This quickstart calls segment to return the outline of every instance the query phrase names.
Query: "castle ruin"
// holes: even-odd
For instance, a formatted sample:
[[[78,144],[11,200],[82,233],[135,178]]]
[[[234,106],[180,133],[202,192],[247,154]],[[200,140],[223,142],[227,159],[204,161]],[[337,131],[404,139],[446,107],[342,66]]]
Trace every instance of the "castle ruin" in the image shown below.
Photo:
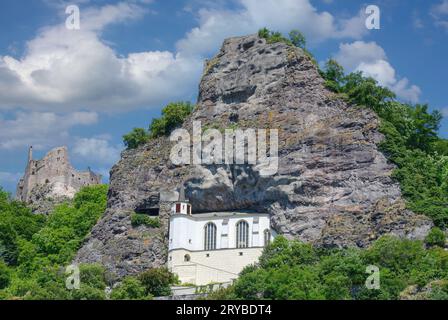
[[[82,187],[92,185],[101,184],[102,176],[94,173],[91,170],[79,172],[72,167],[69,160],[67,147],[63,146],[51,150],[40,160],[33,160],[33,148],[29,147],[28,160],[24,176],[20,180],[17,187],[16,199],[29,204],[45,198],[50,198],[54,199],[63,198],[67,198],[71,199]]]

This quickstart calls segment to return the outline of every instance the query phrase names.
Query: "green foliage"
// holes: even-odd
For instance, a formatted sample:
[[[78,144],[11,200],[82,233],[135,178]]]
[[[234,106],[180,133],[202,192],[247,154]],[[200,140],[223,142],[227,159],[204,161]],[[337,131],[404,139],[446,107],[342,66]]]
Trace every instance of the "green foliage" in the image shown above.
[[[280,32],[272,31],[268,30],[267,28],[263,28],[258,31],[258,36],[262,38],[266,39],[267,43],[274,43],[281,42],[285,43],[289,45],[293,45],[291,41],[283,36]]]
[[[108,187],[104,185],[97,185],[82,188],[71,202],[57,206],[47,219],[41,215],[34,215],[23,205],[9,199],[4,193],[0,191],[0,216],[5,223],[0,223],[0,239],[2,258],[11,265],[9,286],[5,290],[7,298],[34,299],[65,299],[104,298],[104,282],[100,276],[99,266],[88,266],[80,268],[83,284],[78,292],[69,292],[65,287],[65,278],[63,270],[72,260],[85,237],[105,211]]]
[[[403,291],[408,287],[414,285],[421,289],[433,281],[448,280],[448,253],[440,248],[426,249],[421,241],[401,240],[391,236],[386,236],[379,239],[369,248],[364,250],[352,248],[346,249],[320,249],[295,241],[288,241],[279,235],[270,246],[265,249],[258,264],[244,269],[240,276],[233,286],[219,291],[211,295],[210,299],[361,299],[398,299]],[[365,283],[369,275],[365,268],[370,265],[378,266],[380,273],[380,288],[370,290],[366,287]],[[433,291],[432,298],[444,298],[446,293],[446,288],[442,286]],[[303,253],[303,259],[297,256]]]
[[[31,210],[22,203],[12,200],[7,193],[0,188],[0,259],[3,259],[8,265],[16,265],[19,254],[18,244],[21,239],[30,240],[34,233],[35,233],[41,229],[45,221],[45,217],[32,214]]]
[[[444,232],[440,229],[436,227],[431,229],[430,233],[426,236],[425,241],[425,243],[429,246],[435,246],[444,247],[444,246],[446,242],[446,236]]]
[[[397,169],[393,172],[393,177],[400,182],[402,192],[407,201],[408,208],[417,213],[424,214],[431,218],[438,227],[448,227],[448,141],[437,136],[442,117],[439,111],[429,112],[427,105],[418,104],[414,106],[396,101],[395,96],[389,89],[382,87],[372,78],[366,78],[359,72],[344,75],[343,69],[334,60],[329,60],[321,73],[325,79],[328,88],[344,96],[350,102],[356,105],[367,107],[375,111],[381,119],[380,131],[387,137],[381,144],[381,148],[388,158],[397,165]]]
[[[145,214],[141,214],[133,213],[131,216],[131,223],[133,227],[137,227],[141,225],[145,225],[154,228],[159,228],[160,226],[160,221],[158,217],[151,217]]]
[[[176,103],[171,103],[164,107],[162,111],[162,117],[154,119],[153,120],[149,128],[150,135],[152,138],[169,135],[173,130],[181,126],[184,120],[190,115],[194,108],[192,104],[188,102],[174,102]]]
[[[10,284],[11,272],[7,265],[2,261],[0,259],[0,290],[5,288]]]
[[[152,299],[152,296],[146,294],[146,289],[138,279],[134,277],[128,277],[124,278],[120,285],[113,290],[110,297],[113,300],[148,300]]]
[[[179,282],[177,276],[169,271],[167,268],[152,268],[144,272],[139,275],[138,279],[141,283],[145,289],[145,295],[160,296],[166,296],[171,294],[170,286]]]
[[[335,60],[331,59],[330,59],[326,62],[325,67],[325,71],[321,72],[326,81],[326,86],[331,90],[335,92],[341,92],[341,85],[345,76],[344,72],[343,67],[338,64]]]
[[[275,31],[271,31],[267,28],[263,28],[258,31],[258,37],[266,39],[267,43],[273,43],[282,42],[288,45],[293,46],[299,47],[305,50],[306,43],[306,39],[304,35],[298,30],[292,30],[289,34],[289,39],[285,37],[279,32]]]
[[[64,204],[57,206],[50,215],[46,224],[40,231],[33,235],[31,242],[35,247],[37,257],[46,258],[53,263],[64,263],[71,260],[84,238],[104,212],[106,207],[108,185],[98,185],[93,186],[84,187],[75,197],[72,204]]]
[[[149,136],[145,129],[141,128],[133,128],[133,130],[129,133],[123,136],[123,142],[127,149],[135,149],[141,145],[145,144],[149,139]]]
[[[298,30],[291,30],[289,34],[289,38],[292,44],[297,47],[304,49],[305,49],[306,45],[306,39],[304,35]]]

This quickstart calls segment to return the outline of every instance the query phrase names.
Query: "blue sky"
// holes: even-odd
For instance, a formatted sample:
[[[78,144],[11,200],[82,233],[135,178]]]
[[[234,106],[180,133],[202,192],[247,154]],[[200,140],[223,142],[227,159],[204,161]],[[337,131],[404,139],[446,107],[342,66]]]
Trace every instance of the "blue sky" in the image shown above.
[[[349,71],[360,70],[376,78],[384,85],[395,91],[401,100],[429,104],[431,109],[439,109],[448,117],[447,83],[445,79],[448,68],[448,0],[368,1],[338,0],[243,0],[221,1],[196,0],[174,1],[140,0],[98,1],[32,0],[1,0],[0,8],[0,185],[12,193],[25,165],[28,145],[34,145],[36,157],[41,157],[54,146],[68,145],[71,159],[76,168],[84,169],[88,166],[106,175],[123,148],[121,136],[135,127],[147,127],[153,117],[158,116],[162,107],[170,101],[183,100],[195,101],[204,59],[216,53],[225,37],[254,33],[263,26],[286,33],[292,29],[300,29],[306,35],[309,48],[320,63],[333,56]],[[80,30],[68,30],[65,26],[65,7],[74,3],[80,8],[81,26]],[[368,30],[365,26],[365,8],[369,5],[378,5],[381,13],[381,26],[379,30]],[[448,121],[444,119],[439,133],[448,139]]]

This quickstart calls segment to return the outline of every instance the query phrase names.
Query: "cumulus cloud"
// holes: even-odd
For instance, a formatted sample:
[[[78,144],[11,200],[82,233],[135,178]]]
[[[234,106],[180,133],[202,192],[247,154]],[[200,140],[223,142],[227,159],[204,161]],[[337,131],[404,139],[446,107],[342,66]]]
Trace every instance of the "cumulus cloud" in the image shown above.
[[[203,8],[198,11],[198,26],[186,34],[185,38],[177,42],[177,52],[163,51],[152,51],[131,53],[126,56],[121,56],[100,37],[108,25],[140,19],[148,10],[142,3],[147,1],[135,0],[99,7],[87,7],[81,11],[81,30],[67,30],[64,21],[59,25],[42,28],[35,38],[26,43],[26,51],[22,57],[0,56],[0,91],[2,95],[0,102],[0,108],[9,109],[17,107],[39,109],[46,111],[72,111],[88,108],[92,110],[129,110],[129,108],[159,106],[168,101],[182,98],[194,92],[203,66],[203,57],[215,52],[225,37],[255,32],[258,28],[266,26],[274,30],[287,31],[293,28],[300,28],[312,43],[332,38],[359,38],[368,31],[364,26],[364,18],[361,12],[353,17],[339,20],[326,11],[320,12],[307,0],[265,0],[261,5],[259,0],[239,0],[239,9],[231,11],[214,7]],[[59,4],[66,2],[54,1]]]
[[[64,24],[43,28],[33,40],[27,42],[25,55],[19,59],[9,56],[0,56],[0,91],[2,95],[0,102],[0,108],[11,108],[18,107],[51,110],[57,109],[63,111],[88,108],[92,110],[104,110],[157,105],[166,100],[182,96],[191,88],[184,85],[191,82],[200,73],[201,63],[193,59],[184,59],[182,55],[166,51],[156,51],[132,53],[125,57],[121,57],[101,39],[101,32],[110,24],[123,22],[140,18],[144,10],[136,3],[123,2],[115,5],[108,5],[100,8],[92,7],[81,11],[81,30],[68,30]]]
[[[418,86],[410,84],[408,78],[398,78],[395,70],[387,60],[386,54],[383,48],[373,42],[356,41],[352,43],[344,43],[339,46],[339,50],[335,56],[335,58],[347,71],[362,71],[366,76],[370,76],[378,81],[380,85],[385,86],[389,88],[396,93],[398,97],[406,101],[409,101],[414,103],[418,102],[421,91]]]
[[[73,149],[73,153],[90,162],[91,163],[105,165],[111,165],[115,163],[120,157],[120,153],[122,149],[122,145],[111,145],[108,137],[96,137],[92,138],[81,138],[77,140]]]
[[[265,27],[283,32],[287,32],[295,28],[300,29],[307,37],[310,43],[317,43],[329,39],[352,38],[359,38],[368,32],[364,24],[365,16],[362,11],[350,18],[338,19],[326,11],[319,12],[308,0],[266,0],[262,1],[256,0],[239,0],[241,10],[205,9],[199,10],[198,15],[199,26],[192,29],[177,45],[178,49],[186,54],[211,54],[221,43],[223,38],[234,35],[242,35],[254,32],[260,28]]]
[[[0,149],[9,150],[20,147],[32,145],[38,150],[47,148],[52,145],[59,142],[61,143],[70,138],[69,129],[78,126],[85,126],[97,123],[98,119],[97,113],[91,112],[75,112],[62,115],[50,112],[17,112],[14,119],[5,119],[0,116]]]
[[[430,12],[430,13],[433,18],[436,25],[441,27],[448,31],[448,0],[443,0],[442,2],[432,6]]]
[[[444,107],[446,108],[442,108],[440,111],[444,117],[448,117],[448,107]]]

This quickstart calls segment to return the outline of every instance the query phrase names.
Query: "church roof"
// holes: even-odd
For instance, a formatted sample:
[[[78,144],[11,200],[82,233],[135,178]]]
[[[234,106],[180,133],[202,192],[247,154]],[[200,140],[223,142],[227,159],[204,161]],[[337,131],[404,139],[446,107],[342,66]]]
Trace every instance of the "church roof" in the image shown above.
[[[188,217],[195,219],[214,219],[212,218],[220,219],[224,218],[237,217],[245,218],[252,217],[267,216],[270,214],[264,213],[252,212],[230,211],[226,212],[213,212],[199,213],[195,213]]]

